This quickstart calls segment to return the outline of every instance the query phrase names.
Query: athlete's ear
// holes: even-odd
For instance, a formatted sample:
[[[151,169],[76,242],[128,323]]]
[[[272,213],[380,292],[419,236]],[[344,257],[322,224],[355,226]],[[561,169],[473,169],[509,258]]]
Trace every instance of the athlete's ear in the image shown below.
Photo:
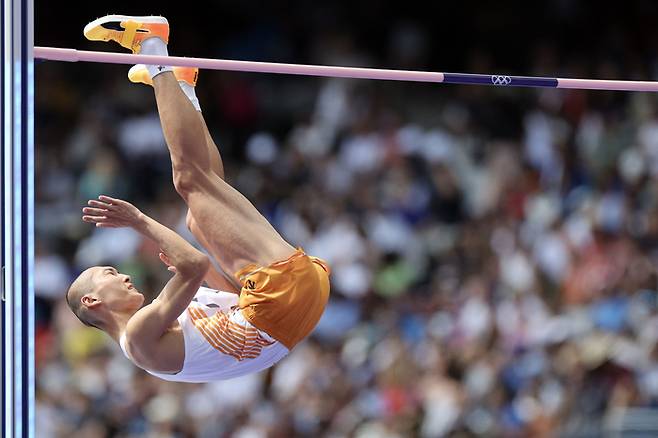
[[[93,308],[101,304],[101,300],[97,298],[90,294],[85,294],[81,299],[82,304],[83,304],[88,308]]]

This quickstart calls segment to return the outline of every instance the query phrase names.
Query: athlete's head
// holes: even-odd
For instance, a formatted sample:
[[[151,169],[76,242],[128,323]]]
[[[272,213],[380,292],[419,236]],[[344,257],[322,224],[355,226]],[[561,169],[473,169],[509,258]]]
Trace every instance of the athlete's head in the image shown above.
[[[118,272],[115,268],[108,266],[96,266],[88,269],[81,273],[71,285],[68,290],[66,296],[68,304],[75,315],[86,325],[104,329],[109,319],[113,313],[134,313],[141,307],[144,301],[144,296],[131,284],[129,276]]]

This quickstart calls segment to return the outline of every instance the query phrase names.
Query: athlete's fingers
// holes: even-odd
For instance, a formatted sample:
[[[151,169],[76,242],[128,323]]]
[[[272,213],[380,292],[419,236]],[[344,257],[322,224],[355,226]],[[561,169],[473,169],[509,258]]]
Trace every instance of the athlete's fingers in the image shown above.
[[[98,200],[108,203],[112,205],[124,205],[129,204],[129,203],[123,200],[115,198],[112,198],[108,196],[104,195],[100,195]]]
[[[99,223],[105,221],[107,221],[107,217],[105,216],[92,216],[84,215],[82,218],[83,221],[88,222],[95,223]]]
[[[174,273],[177,273],[177,270],[175,266],[171,265],[171,263],[167,256],[163,252],[159,252],[159,257],[162,262],[167,265],[167,270]]]
[[[167,255],[161,252],[160,254],[159,252],[159,257],[162,262],[169,266],[171,266],[171,262]]]
[[[105,209],[95,208],[92,208],[86,207],[82,209],[82,212],[89,215],[98,216],[105,216],[108,212],[109,211]]]
[[[96,223],[95,226],[101,228],[117,228],[120,226],[118,225],[106,222],[98,222],[100,223]]]
[[[88,203],[89,206],[101,208],[108,210],[113,208],[115,207],[110,204],[109,204],[95,200],[89,200]]]

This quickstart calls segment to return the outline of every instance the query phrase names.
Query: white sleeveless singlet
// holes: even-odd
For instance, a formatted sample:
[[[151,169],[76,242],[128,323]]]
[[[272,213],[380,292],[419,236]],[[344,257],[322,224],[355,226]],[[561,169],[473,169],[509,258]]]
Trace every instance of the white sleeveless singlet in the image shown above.
[[[183,333],[185,349],[185,357],[182,370],[175,374],[160,373],[146,370],[149,374],[165,380],[197,383],[229,379],[263,370],[275,364],[290,352],[287,348],[264,332],[259,330],[246,320],[237,306],[239,298],[237,294],[213,290],[205,287],[201,287],[188,307],[178,318]],[[126,341],[125,333],[121,336],[119,344],[125,356],[130,359],[125,345]]]

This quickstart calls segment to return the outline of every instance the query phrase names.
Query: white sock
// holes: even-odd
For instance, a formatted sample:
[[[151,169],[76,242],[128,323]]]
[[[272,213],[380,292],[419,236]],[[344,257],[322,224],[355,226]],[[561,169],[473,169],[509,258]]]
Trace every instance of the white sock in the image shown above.
[[[184,81],[179,81],[179,84],[182,90],[188,98],[196,110],[196,111],[201,112],[200,104],[197,97],[195,93],[195,87]]]
[[[168,52],[166,43],[158,37],[152,37],[144,40],[141,44],[140,54],[162,56],[168,56]],[[153,65],[146,65],[147,68],[152,79],[159,74],[168,71],[172,71],[171,66]]]
[[[163,56],[168,56],[167,46],[162,39],[158,37],[146,38],[143,42],[142,41],[140,54]],[[201,112],[200,104],[196,96],[194,87],[184,81],[179,81],[179,85],[194,107],[197,111]],[[152,79],[157,75],[166,71],[173,71],[170,66],[145,65]]]

